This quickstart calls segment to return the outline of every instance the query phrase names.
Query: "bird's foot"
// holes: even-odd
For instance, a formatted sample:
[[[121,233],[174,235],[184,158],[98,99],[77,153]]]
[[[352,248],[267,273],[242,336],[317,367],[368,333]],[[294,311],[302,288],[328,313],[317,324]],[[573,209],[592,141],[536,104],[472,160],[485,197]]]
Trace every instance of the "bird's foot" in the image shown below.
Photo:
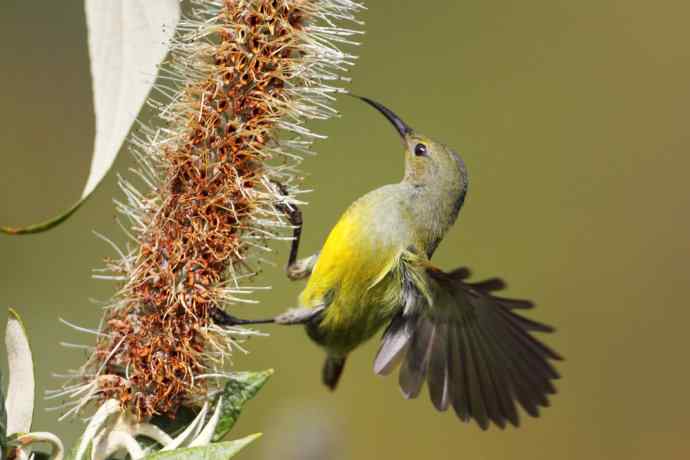
[[[220,326],[224,326],[229,327],[241,325],[264,324],[274,323],[276,319],[272,318],[268,319],[253,320],[241,319],[229,314],[223,310],[217,307],[213,307],[209,313],[210,316],[214,323]]]
[[[320,306],[313,308],[296,308],[290,309],[283,313],[275,317],[275,323],[278,324],[287,325],[304,324],[312,320],[325,310],[325,306]]]
[[[319,255],[315,254],[311,256],[306,258],[300,259],[294,262],[286,267],[286,271],[287,277],[291,280],[299,280],[308,277],[311,273]]]

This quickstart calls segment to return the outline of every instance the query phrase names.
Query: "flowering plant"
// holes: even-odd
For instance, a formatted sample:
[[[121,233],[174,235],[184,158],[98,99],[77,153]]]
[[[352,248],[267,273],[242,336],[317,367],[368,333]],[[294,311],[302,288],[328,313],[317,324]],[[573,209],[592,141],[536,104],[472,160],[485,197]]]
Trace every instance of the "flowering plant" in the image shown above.
[[[1,227],[8,234],[36,233],[54,227],[74,213],[107,173],[144,100],[158,113],[158,120],[150,125],[141,124],[129,138],[138,166],[131,178],[119,177],[124,200],[115,201],[129,243],[123,249],[101,234],[117,254],[96,277],[119,283],[97,330],[73,326],[94,336],[96,344],[89,344],[90,358],[57,390],[48,392],[48,398],[61,400],[62,419],[96,407],[70,459],[103,459],[125,450],[131,458],[229,458],[259,435],[222,443],[246,401],[254,397],[273,372],[237,372],[229,367],[232,352],[257,331],[239,327],[220,327],[213,322],[214,314],[238,302],[253,302],[249,296],[256,288],[250,284],[270,240],[290,238],[283,234],[294,226],[285,212],[300,204],[299,162],[318,136],[303,125],[306,120],[328,118],[336,113],[329,105],[354,57],[337,48],[359,32],[338,25],[343,22],[357,22],[353,14],[364,7],[350,0],[186,0],[181,15],[178,0],[86,0],[86,6],[97,125],[93,166],[81,199],[70,210],[42,224],[19,228]],[[49,442],[53,447],[52,458],[62,459],[64,450],[59,439],[50,433],[30,433],[33,404],[33,374],[29,347],[17,314],[12,314],[7,330],[11,376],[6,413],[0,417],[3,456],[27,457],[35,442]],[[185,422],[178,431],[170,427],[172,419]],[[25,391],[17,393],[16,381]]]

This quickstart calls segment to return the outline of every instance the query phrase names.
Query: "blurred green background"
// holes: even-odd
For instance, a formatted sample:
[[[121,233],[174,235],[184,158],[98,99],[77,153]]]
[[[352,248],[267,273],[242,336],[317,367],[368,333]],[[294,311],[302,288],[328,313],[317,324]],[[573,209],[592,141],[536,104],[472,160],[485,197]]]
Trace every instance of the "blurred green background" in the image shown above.
[[[558,459],[684,459],[690,457],[690,373],[686,332],[690,319],[690,196],[687,177],[690,169],[690,52],[687,28],[690,3],[634,0],[498,2],[433,0],[418,1],[374,0],[362,17],[367,23],[351,89],[386,103],[411,125],[457,148],[464,156],[471,174],[470,194],[459,221],[437,252],[436,262],[447,269],[465,263],[479,276],[502,275],[510,282],[510,295],[535,299],[538,305],[532,316],[559,328],[547,341],[565,356],[558,393],[540,419],[525,419],[520,429],[482,431],[434,410],[424,393],[417,401],[403,401],[394,378],[381,379],[372,375],[373,342],[353,355],[337,393],[329,394],[319,382],[322,354],[299,329],[282,329],[250,343],[251,355],[234,357],[238,369],[277,368],[273,380],[245,412],[235,430],[236,436],[264,430],[265,437],[241,456],[246,459],[290,458],[395,459]],[[87,174],[94,130],[83,2],[4,2],[0,2],[0,223],[33,223],[68,207],[80,194]],[[16,305],[27,323],[36,359],[39,391],[60,385],[50,374],[81,365],[84,355],[58,346],[59,341],[91,342],[58,322],[58,317],[95,327],[101,312],[88,299],[108,299],[114,286],[90,279],[90,274],[112,250],[92,235],[92,229],[123,239],[114,223],[113,197],[119,197],[113,174],[74,218],[46,235],[0,238],[0,309]],[[396,134],[376,112],[344,97],[338,104],[342,119],[310,125],[330,138],[316,145],[320,155],[305,162],[310,205],[305,209],[304,255],[317,250],[336,218],[353,199],[379,185],[399,180],[403,164]],[[263,316],[293,305],[301,285],[287,282],[278,268],[268,268],[260,280],[275,287],[258,306],[240,312]],[[43,411],[50,403],[39,400],[34,429],[55,430],[56,414]],[[75,420],[57,427],[70,443],[82,425]],[[126,174],[131,161],[125,153],[116,163],[116,170]],[[288,251],[286,245],[277,247],[280,266]]]

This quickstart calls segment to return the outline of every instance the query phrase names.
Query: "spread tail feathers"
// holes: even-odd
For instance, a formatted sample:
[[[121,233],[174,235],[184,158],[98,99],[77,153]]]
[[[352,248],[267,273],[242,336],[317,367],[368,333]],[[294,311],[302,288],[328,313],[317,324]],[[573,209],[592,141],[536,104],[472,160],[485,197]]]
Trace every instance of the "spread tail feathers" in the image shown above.
[[[337,357],[328,355],[325,361],[322,370],[322,382],[331,390],[335,390],[341,376],[346,361],[346,357]]]
[[[432,402],[442,412],[452,405],[458,417],[465,422],[473,418],[485,430],[491,421],[502,428],[509,422],[515,426],[519,424],[516,402],[520,404],[529,415],[537,417],[539,406],[549,406],[547,396],[556,392],[551,381],[560,377],[549,361],[563,358],[532,336],[531,331],[552,332],[552,328],[519,315],[512,310],[532,307],[529,301],[505,299],[493,296],[490,292],[504,287],[502,280],[494,279],[472,284],[463,282],[468,273],[457,271],[449,274],[429,271],[430,285],[434,291],[434,306],[424,305],[404,309],[391,322],[385,333],[374,364],[375,373],[389,374],[401,360],[399,383],[405,398],[415,398],[426,380]],[[425,302],[421,294],[416,296],[418,302]]]

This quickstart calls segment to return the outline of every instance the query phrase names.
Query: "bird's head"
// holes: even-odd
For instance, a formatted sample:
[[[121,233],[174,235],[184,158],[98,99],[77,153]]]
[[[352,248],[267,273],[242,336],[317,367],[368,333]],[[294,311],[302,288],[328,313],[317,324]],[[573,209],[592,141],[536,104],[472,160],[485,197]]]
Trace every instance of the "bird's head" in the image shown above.
[[[464,196],[467,186],[467,174],[463,160],[453,149],[414,130],[399,117],[389,109],[381,104],[368,98],[357,96],[361,100],[372,106],[385,116],[396,129],[401,137],[405,148],[405,172],[403,181],[418,187],[423,187],[447,195],[450,200]]]

